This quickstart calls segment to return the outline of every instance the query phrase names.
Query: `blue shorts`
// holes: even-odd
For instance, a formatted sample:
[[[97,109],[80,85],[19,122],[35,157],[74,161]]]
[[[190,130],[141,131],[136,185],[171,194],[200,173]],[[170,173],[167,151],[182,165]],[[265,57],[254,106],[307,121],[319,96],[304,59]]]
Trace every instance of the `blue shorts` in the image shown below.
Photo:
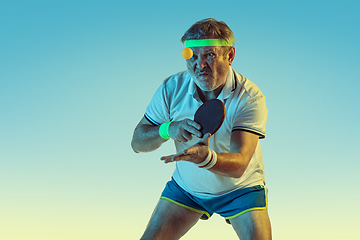
[[[254,210],[267,209],[267,189],[260,185],[241,189],[231,192],[227,194],[207,199],[196,197],[183,190],[173,179],[167,183],[165,188],[161,195],[161,199],[165,199],[178,205],[199,213],[203,214],[201,219],[206,220],[216,213],[220,215],[226,219],[229,224],[229,220],[239,216],[244,213]]]

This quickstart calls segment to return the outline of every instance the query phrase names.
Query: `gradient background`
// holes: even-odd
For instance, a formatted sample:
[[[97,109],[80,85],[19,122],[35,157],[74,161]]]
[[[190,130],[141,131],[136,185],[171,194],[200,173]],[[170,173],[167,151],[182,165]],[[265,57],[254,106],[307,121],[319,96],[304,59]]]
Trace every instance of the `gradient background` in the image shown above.
[[[165,78],[186,68],[181,53],[180,37],[196,21],[209,17],[225,21],[234,32],[236,40],[236,56],[233,67],[258,85],[267,98],[267,105],[269,110],[266,139],[261,140],[269,192],[269,211],[275,240],[326,239],[360,239],[359,229],[360,224],[359,157],[360,85],[359,48],[360,4],[356,1],[264,1],[168,1],[6,1],[2,0],[0,4],[0,240],[52,240],[139,239],[164,186],[174,170],[174,165],[165,165],[159,160],[162,155],[175,153],[173,145],[170,141],[154,152],[143,154],[134,154],[130,146],[133,129],[144,114],[145,109],[155,91]],[[182,239],[238,239],[231,227],[218,215],[207,221],[202,221]]]

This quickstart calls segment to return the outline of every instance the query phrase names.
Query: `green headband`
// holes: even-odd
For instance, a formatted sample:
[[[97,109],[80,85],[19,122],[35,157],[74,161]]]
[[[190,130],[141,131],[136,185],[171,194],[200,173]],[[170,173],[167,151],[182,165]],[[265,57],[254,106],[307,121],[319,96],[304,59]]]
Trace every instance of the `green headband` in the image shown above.
[[[231,46],[231,43],[228,42],[222,39],[201,39],[199,40],[186,40],[185,42],[185,46],[186,48],[195,47],[215,46]]]

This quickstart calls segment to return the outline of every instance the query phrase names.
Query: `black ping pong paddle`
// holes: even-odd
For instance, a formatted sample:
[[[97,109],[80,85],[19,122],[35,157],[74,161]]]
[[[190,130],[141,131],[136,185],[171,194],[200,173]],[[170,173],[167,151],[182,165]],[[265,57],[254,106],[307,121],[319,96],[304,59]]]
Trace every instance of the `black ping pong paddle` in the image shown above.
[[[202,127],[200,131],[202,132],[203,136],[207,133],[209,133],[214,134],[221,126],[224,120],[225,116],[225,108],[224,103],[220,100],[216,99],[212,99],[207,101],[200,106],[196,112],[194,116],[194,121],[200,124]]]

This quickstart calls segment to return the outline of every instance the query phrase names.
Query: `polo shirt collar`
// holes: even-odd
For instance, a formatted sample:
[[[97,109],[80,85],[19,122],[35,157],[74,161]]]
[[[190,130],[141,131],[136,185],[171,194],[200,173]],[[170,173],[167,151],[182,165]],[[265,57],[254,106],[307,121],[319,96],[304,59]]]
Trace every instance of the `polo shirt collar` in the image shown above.
[[[234,92],[234,91],[236,87],[235,78],[234,74],[235,74],[233,69],[231,68],[233,67],[229,67],[229,71],[228,73],[226,82],[221,92],[217,98],[223,101],[228,98],[229,98],[232,92]]]

